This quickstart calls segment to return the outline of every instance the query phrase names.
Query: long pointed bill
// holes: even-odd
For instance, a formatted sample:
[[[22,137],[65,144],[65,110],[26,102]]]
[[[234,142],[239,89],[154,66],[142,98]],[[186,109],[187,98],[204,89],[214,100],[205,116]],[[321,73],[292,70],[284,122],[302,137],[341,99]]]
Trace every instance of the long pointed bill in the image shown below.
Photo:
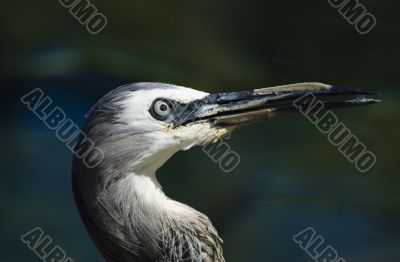
[[[302,83],[295,84],[258,89],[251,91],[212,94],[202,99],[194,101],[187,105],[179,120],[174,123],[174,126],[184,125],[200,121],[210,121],[213,125],[222,126],[238,126],[269,119],[276,117],[299,113],[300,107],[309,106],[316,101],[322,102],[324,109],[338,108],[371,104],[381,101],[365,97],[379,94],[373,93],[354,88],[341,88],[319,83]]]

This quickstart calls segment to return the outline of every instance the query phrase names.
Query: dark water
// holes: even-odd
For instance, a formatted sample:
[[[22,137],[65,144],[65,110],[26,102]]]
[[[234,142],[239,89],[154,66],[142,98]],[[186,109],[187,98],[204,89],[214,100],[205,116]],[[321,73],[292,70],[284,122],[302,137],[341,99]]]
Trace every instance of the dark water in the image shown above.
[[[42,122],[20,102],[20,97],[34,88],[40,88],[80,126],[85,120],[84,115],[101,96],[121,84],[139,81],[159,81],[179,84],[210,92],[254,89],[266,86],[306,81],[317,81],[364,88],[382,93],[383,103],[373,106],[336,111],[338,117],[377,157],[376,165],[368,172],[361,173],[312,125],[303,117],[282,118],[237,130],[227,142],[241,158],[239,166],[230,173],[225,173],[199,148],[179,153],[159,170],[158,177],[168,195],[205,213],[210,217],[224,240],[224,251],[227,261],[313,261],[291,238],[306,227],[313,227],[325,240],[324,246],[330,245],[347,261],[400,262],[400,246],[399,109],[400,87],[398,83],[400,31],[397,12],[400,3],[393,1],[361,1],[377,19],[377,26],[367,35],[361,36],[326,0],[305,2],[295,1],[168,1],[118,1],[112,4],[104,1],[91,2],[109,18],[107,28],[97,35],[92,35],[56,1],[22,1],[5,3],[4,12],[0,19],[1,85],[1,183],[0,198],[2,202],[0,261],[39,261],[38,257],[20,240],[21,235],[39,225],[75,261],[102,261],[86,233],[73,202],[70,183],[70,170],[72,154]]]

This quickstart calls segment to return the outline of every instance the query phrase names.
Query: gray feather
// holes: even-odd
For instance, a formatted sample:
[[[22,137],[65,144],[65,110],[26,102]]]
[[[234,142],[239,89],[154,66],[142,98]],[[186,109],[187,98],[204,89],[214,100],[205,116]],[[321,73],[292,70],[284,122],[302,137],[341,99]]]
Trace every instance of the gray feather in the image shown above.
[[[146,262],[151,261],[224,261],[221,245],[222,241],[208,218],[204,215],[188,206],[180,204],[192,215],[186,219],[182,219],[150,205],[145,205],[135,193],[130,191],[129,187],[124,186],[132,169],[139,160],[146,148],[152,141],[146,140],[146,136],[141,135],[148,131],[140,128],[133,130],[127,124],[118,120],[117,114],[122,110],[120,102],[132,92],[144,89],[155,88],[173,88],[173,86],[155,83],[143,83],[124,86],[112,91],[104,97],[92,108],[83,131],[104,153],[104,160],[94,168],[87,168],[80,158],[74,156],[72,173],[74,197],[87,230],[95,244],[107,261],[123,262],[128,261]],[[77,147],[86,147],[82,143],[84,137],[80,137]]]

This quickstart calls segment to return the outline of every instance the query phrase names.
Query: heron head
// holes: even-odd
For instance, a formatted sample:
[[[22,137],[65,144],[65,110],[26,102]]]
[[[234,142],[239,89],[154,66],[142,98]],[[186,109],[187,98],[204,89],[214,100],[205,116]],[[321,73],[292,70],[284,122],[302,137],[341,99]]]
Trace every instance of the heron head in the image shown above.
[[[72,172],[74,195],[82,217],[92,237],[104,255],[114,261],[133,261],[145,251],[149,261],[155,261],[154,257],[163,257],[160,251],[173,250],[176,245],[174,241],[170,243],[163,242],[163,248],[159,248],[160,242],[159,232],[182,232],[184,236],[192,236],[201,242],[199,251],[206,251],[210,257],[215,255],[220,258],[211,261],[222,261],[221,240],[207,217],[187,206],[166,197],[156,179],[155,171],[179,150],[185,150],[193,146],[215,141],[240,126],[288,114],[298,113],[304,109],[312,110],[316,97],[324,101],[325,108],[370,104],[378,101],[363,96],[371,94],[358,89],[344,89],[316,83],[298,84],[238,92],[211,94],[179,86],[155,83],[137,83],[117,88],[106,95],[95,105],[89,114],[76,148],[82,150],[94,143],[103,153],[102,162],[93,168],[88,167],[75,153]],[[184,237],[183,241],[190,241],[191,237]]]
[[[372,93],[352,88],[340,88],[318,83],[309,83],[297,84],[237,92],[210,94],[189,88],[172,85],[155,83],[138,83],[119,88],[106,95],[95,106],[89,116],[88,122],[84,130],[106,154],[114,156],[114,163],[119,159],[135,162],[145,169],[151,168],[155,170],[161,166],[166,160],[179,150],[185,150],[193,146],[215,141],[237,128],[244,125],[283,115],[298,113],[299,109],[295,103],[302,103],[301,99],[306,99],[307,95],[324,100],[326,108],[351,106],[374,103],[378,101],[363,97]]]

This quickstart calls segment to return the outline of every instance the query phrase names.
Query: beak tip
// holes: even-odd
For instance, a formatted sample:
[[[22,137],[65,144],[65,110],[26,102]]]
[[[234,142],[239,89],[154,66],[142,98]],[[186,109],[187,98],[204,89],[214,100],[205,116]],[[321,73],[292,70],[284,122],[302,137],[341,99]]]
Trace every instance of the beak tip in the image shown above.
[[[349,87],[331,86],[331,88],[329,90],[330,93],[334,93],[346,95],[346,94],[351,95],[376,95],[380,96],[381,94],[381,93],[369,91],[365,91],[365,90],[359,88]]]

